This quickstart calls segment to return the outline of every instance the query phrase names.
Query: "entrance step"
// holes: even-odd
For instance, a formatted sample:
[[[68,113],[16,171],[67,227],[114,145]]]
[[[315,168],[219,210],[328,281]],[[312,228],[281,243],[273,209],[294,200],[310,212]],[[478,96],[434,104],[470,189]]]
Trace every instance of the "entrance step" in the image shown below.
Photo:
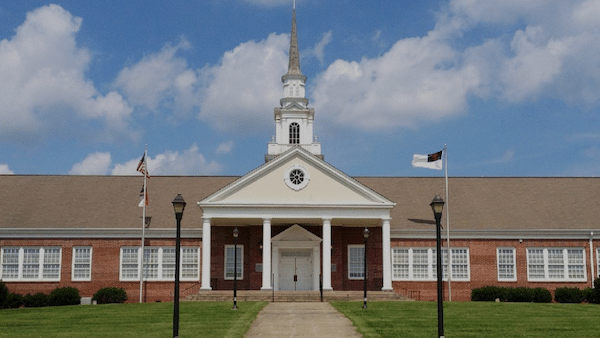
[[[275,291],[249,290],[237,290],[237,301],[258,301],[281,302],[321,302],[321,296],[319,291]],[[195,294],[189,295],[182,300],[187,301],[233,301],[233,290],[213,290],[209,291],[203,290]],[[323,301],[363,301],[363,291],[325,291],[323,294]],[[369,291],[367,295],[368,301],[403,301],[412,300],[403,295],[390,291]]]

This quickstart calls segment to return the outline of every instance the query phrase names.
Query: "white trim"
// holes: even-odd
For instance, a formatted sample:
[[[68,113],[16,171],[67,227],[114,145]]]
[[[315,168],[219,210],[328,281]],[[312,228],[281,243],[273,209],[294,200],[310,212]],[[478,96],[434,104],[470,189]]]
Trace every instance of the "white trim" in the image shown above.
[[[127,238],[140,239],[140,228],[112,228],[108,227],[106,228],[0,228],[0,238],[52,239],[77,238]],[[145,231],[145,238],[162,238],[175,239],[176,235],[176,228],[165,228],[161,229],[157,228],[147,228]],[[194,228],[192,229],[181,229],[181,238],[202,238],[202,230]]]
[[[531,239],[571,239],[590,240],[590,229],[548,229],[540,228],[538,229],[450,229],[450,236],[453,240],[462,239],[506,239],[510,240]],[[391,237],[394,239],[436,239],[435,224],[425,229],[416,229],[396,228],[391,230]],[[402,226],[406,228],[406,224],[395,224],[396,227]]]
[[[140,268],[143,254],[140,256],[141,246],[123,246],[120,248],[119,267],[119,281],[140,281]],[[164,250],[167,249],[175,251],[175,247],[169,246],[144,246],[144,252],[155,250],[157,250],[156,269],[157,277],[150,277],[148,271],[144,270],[142,273],[144,276],[144,281],[149,282],[174,281],[175,279],[174,273],[175,269],[175,256],[172,257],[172,262],[167,265],[173,265],[173,277],[163,277],[169,270],[164,266],[168,264],[165,260]],[[132,249],[136,251],[135,274],[135,277],[126,278],[123,274],[123,249]],[[200,261],[200,251],[199,247],[191,246],[180,247],[180,253],[183,258],[183,251],[191,249],[196,251],[197,255],[195,260],[196,268],[196,273],[194,277],[184,277],[182,266],[185,264],[182,258],[180,261],[180,280],[185,281],[199,281]],[[149,261],[146,261],[146,267],[151,265]]]
[[[365,245],[363,244],[351,244],[347,246],[347,278],[350,280],[364,280],[364,263]],[[362,249],[363,254],[360,258],[361,261],[356,265],[360,265],[362,272],[362,277],[351,277],[351,271],[352,273],[351,264],[351,256],[352,258],[351,251],[353,249]]]
[[[310,179],[310,172],[303,166],[298,164],[294,164],[284,171],[283,178],[286,185],[291,189],[297,191],[301,190],[306,187],[309,183]],[[298,183],[292,182],[290,175],[295,169],[301,172],[303,176],[302,182]]]
[[[239,244],[237,246],[239,262],[240,276],[237,277],[237,280],[243,280],[244,278],[244,246]],[[223,272],[225,281],[226,280],[234,280],[234,276],[232,275],[231,277],[227,277],[227,257],[228,259],[227,250],[228,248],[232,248],[232,253],[235,246],[235,245],[231,244],[231,245],[228,244],[224,246],[224,267]]]
[[[392,280],[397,281],[433,281],[437,280],[436,273],[436,263],[435,247],[392,247]],[[461,282],[469,282],[471,277],[470,272],[470,249],[467,247],[451,247],[451,253],[457,255],[457,250],[466,250],[466,277],[459,277],[455,275],[458,273],[456,267],[464,264],[458,264],[459,260],[457,259],[452,259],[452,281]],[[407,270],[407,277],[399,277],[398,274],[394,274],[394,266],[401,265],[396,260],[394,250],[407,250],[407,263],[403,264]],[[443,280],[448,280],[447,275],[447,248],[442,248]],[[414,250],[425,251],[426,249],[426,262],[421,262],[421,264],[415,264]],[[416,266],[425,266],[426,264],[425,270],[420,271],[426,277],[415,277]]]
[[[516,257],[516,249],[513,247],[497,247],[496,250],[496,257],[497,277],[498,281],[517,281]],[[512,257],[512,263],[508,263],[503,265],[508,265],[512,264],[512,273],[513,277],[511,278],[505,278],[501,277],[500,272],[500,250],[511,250],[510,256]]]
[[[1,248],[0,255],[0,280],[9,281],[34,282],[56,282],[61,280],[62,266],[62,247],[56,246],[7,246]],[[46,250],[53,250],[58,249],[58,278],[44,278],[44,270]],[[23,277],[25,273],[24,268],[26,264],[25,260],[25,249],[35,249],[39,250],[37,261],[37,278],[27,278]],[[8,278],[4,273],[4,265],[15,265],[13,264],[5,264],[5,249],[16,249],[18,262],[17,263],[17,278]],[[36,265],[34,264],[27,264],[28,265]],[[50,265],[56,265],[55,263]]]
[[[527,261],[527,280],[530,282],[587,282],[587,277],[586,261],[585,252],[585,248],[581,247],[526,247]],[[581,264],[570,264],[568,253],[568,250],[581,250]],[[581,265],[582,269],[583,277],[579,278],[573,278],[569,277],[569,265]],[[562,251],[562,264],[551,264],[549,250],[554,250]],[[558,266],[563,265],[562,271],[563,277],[561,278],[556,278],[550,277],[551,272],[550,266]],[[531,276],[533,272],[531,269],[532,266],[543,266],[543,270],[544,278],[532,278]],[[532,262],[531,250],[542,250],[541,262]],[[533,263],[539,263],[537,264],[531,264]]]
[[[92,277],[92,266],[93,252],[93,248],[90,246],[73,246],[72,249],[72,259],[71,280],[74,281],[91,281]],[[78,249],[88,249],[89,251],[89,261],[80,263],[78,264],[84,264],[90,266],[86,269],[81,269],[83,270],[87,270],[88,277],[84,278],[77,278],[76,275],[76,271],[75,267],[76,263],[76,250]]]
[[[597,248],[596,249],[596,262],[598,269],[596,271],[596,276],[593,278],[600,278],[600,247],[599,247]]]

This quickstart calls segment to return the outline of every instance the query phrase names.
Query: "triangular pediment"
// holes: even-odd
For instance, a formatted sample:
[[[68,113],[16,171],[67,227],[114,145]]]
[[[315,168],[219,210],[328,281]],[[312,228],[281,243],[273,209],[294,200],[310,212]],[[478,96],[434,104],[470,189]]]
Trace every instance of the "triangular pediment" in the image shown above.
[[[393,207],[394,203],[365,186],[299,146],[295,147],[280,155],[198,203],[202,207],[217,206],[267,206],[271,205],[294,206],[374,206]]]
[[[320,242],[323,240],[307,230],[296,224],[295,224],[279,234],[273,237],[272,240],[274,242],[278,241],[283,242],[298,242],[309,241]]]

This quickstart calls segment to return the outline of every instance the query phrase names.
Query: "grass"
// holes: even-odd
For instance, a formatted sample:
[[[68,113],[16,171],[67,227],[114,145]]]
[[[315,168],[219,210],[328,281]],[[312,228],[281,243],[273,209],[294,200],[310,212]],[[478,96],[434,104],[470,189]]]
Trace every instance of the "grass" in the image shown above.
[[[600,336],[600,306],[585,304],[553,304],[468,302],[445,302],[444,307],[444,332],[446,337],[596,337]],[[361,308],[363,302],[335,302],[331,304],[349,318],[364,337],[437,337],[437,302],[370,302],[366,311]]]
[[[87,306],[74,306],[0,310],[0,337],[172,337],[173,303],[148,303],[143,304],[122,304]],[[520,303],[454,302],[444,304],[445,337],[598,337],[600,330],[600,306],[584,304],[542,304]],[[332,302],[334,306],[353,322],[364,337],[435,337],[437,333],[437,302],[370,302],[366,311],[362,309],[362,302]],[[180,307],[180,326],[179,333],[181,337],[242,337],[247,331],[258,313],[267,303],[263,302],[238,302],[239,311],[231,311],[232,302],[181,302]]]
[[[74,306],[0,310],[0,337],[146,337],[171,337],[173,332],[173,303],[146,303],[144,304],[115,304],[91,306]],[[180,315],[179,336],[184,337],[241,337],[249,328],[256,315],[267,303],[263,302],[238,302],[238,311],[232,311],[232,302],[181,302],[180,307]]]

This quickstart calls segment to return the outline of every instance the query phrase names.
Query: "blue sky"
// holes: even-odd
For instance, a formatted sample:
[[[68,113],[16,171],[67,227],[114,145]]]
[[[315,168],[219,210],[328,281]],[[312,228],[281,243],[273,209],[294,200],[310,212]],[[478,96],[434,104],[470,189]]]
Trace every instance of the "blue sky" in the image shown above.
[[[411,167],[412,154],[436,152],[448,144],[449,176],[600,176],[600,0],[448,0],[395,1],[297,0],[297,15],[302,72],[308,76],[307,95],[315,112],[315,127],[326,161],[352,176],[438,176],[442,172]],[[49,1],[22,0],[0,2],[0,174],[43,174],[136,175],[135,167],[148,144],[150,175],[242,175],[263,164],[268,142],[275,131],[273,112],[283,94],[281,80],[287,66],[292,0]]]

